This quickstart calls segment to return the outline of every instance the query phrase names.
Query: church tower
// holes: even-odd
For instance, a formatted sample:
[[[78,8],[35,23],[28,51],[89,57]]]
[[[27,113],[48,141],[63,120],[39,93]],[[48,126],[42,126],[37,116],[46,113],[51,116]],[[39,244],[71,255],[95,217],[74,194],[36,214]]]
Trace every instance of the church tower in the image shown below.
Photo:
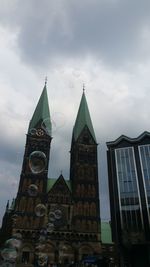
[[[40,229],[44,224],[44,216],[46,212],[45,204],[46,202],[46,196],[48,173],[49,156],[50,150],[51,138],[51,124],[47,93],[46,82],[43,90],[29,125],[27,136],[22,168],[20,179],[19,187],[15,203],[15,210],[14,208],[15,218],[16,218],[13,227],[13,231],[17,231],[19,229],[26,231],[30,229]]]
[[[52,138],[51,133],[51,123],[46,86],[45,85],[29,125],[26,142],[22,168],[17,196],[13,201],[10,209],[8,203],[7,205],[1,232],[4,240],[18,233],[22,235],[23,244],[17,260],[20,266],[26,266],[28,262],[32,267],[40,260],[41,254],[45,255],[46,263],[58,263],[64,266],[68,264],[89,260],[97,261],[102,254],[101,246],[100,223],[99,187],[98,178],[97,143],[89,111],[84,91],[83,92],[77,116],[73,130],[70,157],[70,179],[65,179],[62,174],[57,178],[48,178],[48,171],[50,148]],[[7,238],[6,233],[9,227],[9,235]]]
[[[89,111],[84,91],[83,92],[77,116],[73,130],[72,138],[71,151],[70,176],[71,183],[72,187],[72,195],[74,202],[73,214],[72,221],[72,226],[75,231],[86,234],[85,236],[90,242],[93,245],[95,252],[100,253],[100,247],[99,249],[100,241],[100,216],[99,195],[98,172],[97,148],[97,144],[95,135]]]

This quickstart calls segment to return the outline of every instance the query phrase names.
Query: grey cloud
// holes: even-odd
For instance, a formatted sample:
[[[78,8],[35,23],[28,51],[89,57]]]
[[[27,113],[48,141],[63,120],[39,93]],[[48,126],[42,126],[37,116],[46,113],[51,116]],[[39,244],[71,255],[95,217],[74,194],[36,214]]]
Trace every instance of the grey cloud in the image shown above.
[[[16,1],[16,8],[13,9],[10,18],[7,18],[10,23],[19,28],[18,39],[18,44],[22,59],[31,64],[36,65],[46,65],[52,62],[56,58],[71,57],[83,57],[87,55],[91,55],[103,60],[109,64],[122,64],[130,59],[132,60],[140,56],[140,36],[142,28],[150,23],[149,15],[150,3],[148,0],[140,1],[136,0],[105,1],[89,1],[85,0],[81,1],[41,1],[33,1],[25,1],[20,5],[19,1]]]
[[[22,148],[17,146],[18,145],[10,142],[5,143],[7,142],[3,139],[1,139],[0,144],[0,162],[1,160],[3,161],[8,163],[8,162],[12,164],[21,164],[23,155],[23,150]]]

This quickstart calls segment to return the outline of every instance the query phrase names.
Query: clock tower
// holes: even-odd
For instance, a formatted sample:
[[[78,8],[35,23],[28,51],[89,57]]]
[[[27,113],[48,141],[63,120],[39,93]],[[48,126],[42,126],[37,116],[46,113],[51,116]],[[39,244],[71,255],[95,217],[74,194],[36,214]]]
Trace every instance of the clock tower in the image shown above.
[[[49,155],[50,151],[51,138],[51,124],[47,93],[46,82],[43,90],[29,125],[26,142],[22,168],[19,186],[17,195],[15,203],[14,215],[15,219],[13,226],[13,231],[22,230],[27,233],[29,229],[36,230],[42,228],[44,225],[44,216],[46,212],[46,208],[44,204],[46,203],[46,194],[48,174]]]

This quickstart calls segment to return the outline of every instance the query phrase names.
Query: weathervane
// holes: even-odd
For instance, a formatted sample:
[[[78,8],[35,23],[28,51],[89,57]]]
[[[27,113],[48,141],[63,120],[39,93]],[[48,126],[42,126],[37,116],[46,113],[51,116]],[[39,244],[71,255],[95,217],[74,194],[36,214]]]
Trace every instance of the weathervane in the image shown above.
[[[47,80],[48,80],[46,75],[45,80],[45,87],[47,84]]]
[[[83,82],[83,92],[85,92],[85,84]]]

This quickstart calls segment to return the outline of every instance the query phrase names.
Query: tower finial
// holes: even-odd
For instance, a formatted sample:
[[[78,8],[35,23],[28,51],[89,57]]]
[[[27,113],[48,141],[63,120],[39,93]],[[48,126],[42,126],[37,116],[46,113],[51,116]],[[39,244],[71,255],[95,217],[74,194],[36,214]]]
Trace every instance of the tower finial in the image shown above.
[[[83,82],[83,94],[85,91],[85,84]]]
[[[45,87],[47,84],[47,80],[48,80],[46,75],[45,80]]]

